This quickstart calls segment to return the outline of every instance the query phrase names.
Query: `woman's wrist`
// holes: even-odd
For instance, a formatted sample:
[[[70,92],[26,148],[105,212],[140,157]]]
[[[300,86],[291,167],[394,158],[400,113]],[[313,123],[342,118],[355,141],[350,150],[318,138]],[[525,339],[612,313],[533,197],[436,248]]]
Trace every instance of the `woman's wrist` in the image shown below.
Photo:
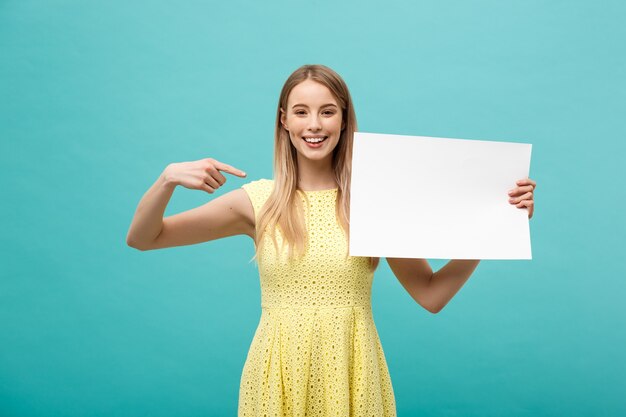
[[[159,179],[160,184],[165,188],[172,189],[174,189],[178,184],[175,179],[171,174],[171,168],[172,164],[169,164],[163,171],[160,176]]]

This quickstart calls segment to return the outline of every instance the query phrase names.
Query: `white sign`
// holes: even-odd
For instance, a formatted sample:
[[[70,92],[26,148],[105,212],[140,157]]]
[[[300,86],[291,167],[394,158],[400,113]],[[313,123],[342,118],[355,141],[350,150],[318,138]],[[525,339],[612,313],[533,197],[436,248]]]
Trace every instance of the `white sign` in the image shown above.
[[[357,256],[441,259],[532,259],[527,208],[521,209],[510,203],[508,191],[516,187],[516,181],[529,177],[531,144],[397,135],[355,132],[353,152],[350,211],[350,256]]]

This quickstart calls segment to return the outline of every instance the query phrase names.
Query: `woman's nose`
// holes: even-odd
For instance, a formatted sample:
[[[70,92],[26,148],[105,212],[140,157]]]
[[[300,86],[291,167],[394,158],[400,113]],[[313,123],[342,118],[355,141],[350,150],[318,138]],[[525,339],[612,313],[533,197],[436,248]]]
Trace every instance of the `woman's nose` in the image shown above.
[[[310,118],[309,123],[309,129],[314,130],[318,130],[321,128],[321,124],[319,119],[318,116],[314,115],[313,114]]]

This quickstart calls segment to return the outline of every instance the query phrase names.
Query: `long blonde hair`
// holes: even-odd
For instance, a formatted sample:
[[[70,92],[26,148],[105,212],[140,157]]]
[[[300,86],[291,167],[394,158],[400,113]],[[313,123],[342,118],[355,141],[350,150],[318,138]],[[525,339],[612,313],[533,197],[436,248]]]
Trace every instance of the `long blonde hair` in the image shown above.
[[[298,180],[297,152],[290,139],[289,133],[281,124],[281,110],[287,108],[287,101],[290,93],[295,86],[308,79],[315,81],[327,87],[337,101],[342,111],[342,119],[345,124],[339,140],[333,152],[332,163],[335,180],[338,185],[336,208],[336,215],[348,243],[349,237],[350,187],[352,154],[354,133],[357,129],[357,122],[352,100],[347,86],[341,77],[333,70],[323,65],[303,65],[292,73],[285,82],[279,97],[275,126],[274,179],[274,189],[259,213],[255,238],[257,249],[255,257],[260,253],[264,233],[268,230],[272,231],[271,237],[277,250],[276,227],[280,229],[283,239],[288,245],[288,256],[302,256],[306,250],[307,232],[304,222],[303,208],[299,197]],[[370,258],[370,264],[374,270],[377,266],[380,258]]]

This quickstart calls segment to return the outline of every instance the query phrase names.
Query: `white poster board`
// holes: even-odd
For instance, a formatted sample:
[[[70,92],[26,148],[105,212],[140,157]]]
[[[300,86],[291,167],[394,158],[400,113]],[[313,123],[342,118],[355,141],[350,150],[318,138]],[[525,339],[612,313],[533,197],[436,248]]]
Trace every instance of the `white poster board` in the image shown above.
[[[531,144],[355,132],[352,166],[349,251],[351,256],[364,256],[439,259],[532,259],[527,208],[521,209],[510,203],[508,192],[517,186],[515,181],[529,177]]]

